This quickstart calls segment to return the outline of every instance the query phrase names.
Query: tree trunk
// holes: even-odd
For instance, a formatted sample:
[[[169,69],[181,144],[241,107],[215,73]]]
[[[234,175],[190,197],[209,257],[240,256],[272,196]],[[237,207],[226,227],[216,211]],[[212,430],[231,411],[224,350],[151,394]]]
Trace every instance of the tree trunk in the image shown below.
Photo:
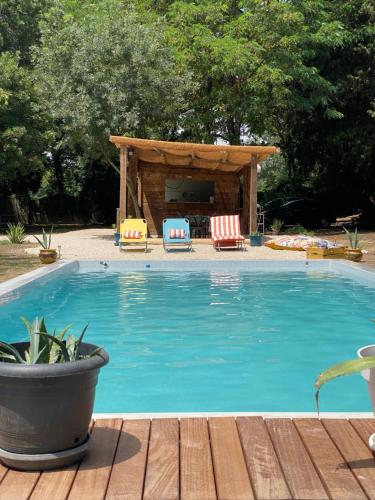
[[[54,150],[53,157],[53,165],[55,176],[57,188],[59,194],[63,194],[64,192],[63,172],[61,163],[62,159],[62,155],[58,152]]]
[[[27,202],[24,202],[22,207],[22,200],[19,199],[16,194],[11,194],[13,195],[9,196],[9,201],[12,207],[12,210],[18,221],[23,224],[27,224],[29,223],[28,216],[28,210],[27,205],[26,207]]]
[[[240,145],[241,141],[241,124],[237,121],[235,117],[232,117],[227,120],[227,134],[230,145]]]

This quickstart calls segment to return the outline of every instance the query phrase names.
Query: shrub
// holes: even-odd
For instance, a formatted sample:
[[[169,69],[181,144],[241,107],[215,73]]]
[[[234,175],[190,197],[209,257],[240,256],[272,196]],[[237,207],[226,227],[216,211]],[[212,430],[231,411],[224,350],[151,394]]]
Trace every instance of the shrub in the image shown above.
[[[10,243],[15,244],[22,244],[26,237],[24,226],[21,223],[13,224],[10,223],[6,232],[6,235],[10,242]]]
[[[308,236],[314,236],[314,232],[308,230],[301,225],[295,225],[295,226],[288,228],[289,229],[285,232],[288,234],[294,235],[298,234]]]
[[[272,222],[272,224],[270,226],[271,231],[275,234],[279,234],[282,228],[284,223],[282,220],[278,219],[274,219]]]

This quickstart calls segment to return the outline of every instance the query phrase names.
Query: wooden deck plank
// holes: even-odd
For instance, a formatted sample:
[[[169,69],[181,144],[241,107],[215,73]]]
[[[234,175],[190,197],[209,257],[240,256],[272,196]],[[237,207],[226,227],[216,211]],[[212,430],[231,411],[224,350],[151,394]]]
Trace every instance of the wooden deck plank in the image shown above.
[[[31,500],[39,500],[43,498],[57,500],[66,500],[76,475],[77,470],[79,466],[79,462],[78,464],[74,464],[68,467],[55,470],[43,471],[37,484],[31,496]]]
[[[25,500],[29,498],[40,476],[40,472],[36,472],[32,471],[28,472],[23,472],[9,469],[0,486],[0,500]]]
[[[173,500],[178,499],[179,495],[179,424],[177,419],[154,419],[151,424],[151,430],[144,491],[144,500]]]
[[[375,460],[366,443],[370,434],[375,431],[375,421],[371,419],[294,419],[263,419],[259,417],[212,417],[208,421],[204,418],[182,418],[180,424],[177,419],[134,420],[110,419],[97,420],[92,436],[91,449],[81,465],[50,472],[18,472],[0,465],[0,499],[13,500],[62,500],[67,498],[75,500],[103,500],[199,500],[246,500],[255,498],[259,500],[304,499],[362,500],[366,498],[375,499]]]
[[[370,436],[375,433],[375,419],[349,419],[350,422],[362,439],[366,445],[368,445],[368,441]]]
[[[249,477],[235,420],[234,418],[213,417],[209,419],[209,428],[216,486],[217,494],[218,499],[227,500],[245,500],[253,499],[254,497]]]
[[[0,484],[2,480],[3,480],[9,469],[0,462]]]
[[[180,466],[181,488],[181,500],[194,500],[199,499],[212,500],[216,499],[216,492],[210,448],[208,428],[208,424],[206,418],[185,418],[180,420]]]
[[[335,500],[361,500],[367,498],[359,484],[333,442],[331,440],[327,432],[319,420],[313,418],[309,419],[294,419],[294,422],[301,437],[331,497]]]
[[[311,500],[315,499],[320,500],[327,499],[328,497],[308,453],[303,444],[291,419],[279,419],[266,419],[265,421],[285,476],[288,485],[292,495],[300,500]]]
[[[106,499],[115,500],[142,500],[147,457],[150,428],[150,420],[146,419],[142,420],[125,420],[123,426],[108,487]]]
[[[287,485],[272,443],[267,430],[266,426],[262,417],[238,417],[236,421],[247,465],[255,495],[258,500],[280,499],[285,500],[292,498],[291,494]]]
[[[110,474],[123,421],[120,419],[100,419],[95,422],[95,426],[92,435],[92,440],[87,455],[81,464],[76,475],[69,497],[70,500],[83,500],[89,498],[90,500],[103,499],[105,495]]]
[[[331,438],[339,449],[344,458],[369,498],[375,499],[375,460],[370,450],[362,440],[348,420],[338,419],[323,419],[322,422]]]
[[[56,500],[66,500],[76,475],[80,462],[79,462],[68,467],[54,470],[49,470],[43,471],[31,496],[31,500],[37,500],[45,498]],[[94,425],[94,421],[91,421],[89,431],[90,435]]]

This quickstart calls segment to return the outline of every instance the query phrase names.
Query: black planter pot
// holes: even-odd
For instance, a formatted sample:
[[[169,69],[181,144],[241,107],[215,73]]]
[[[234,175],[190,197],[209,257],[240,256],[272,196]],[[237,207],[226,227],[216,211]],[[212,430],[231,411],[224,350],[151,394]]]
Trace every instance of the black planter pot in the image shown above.
[[[108,354],[102,349],[99,354],[87,359],[67,363],[26,365],[0,362],[0,459],[9,466],[20,469],[29,470],[67,465],[81,458],[86,451],[88,439],[88,431],[94,404],[96,386],[100,368],[108,362]],[[80,348],[81,354],[89,354],[98,346],[83,343]],[[20,353],[24,352],[30,343],[13,343]]]

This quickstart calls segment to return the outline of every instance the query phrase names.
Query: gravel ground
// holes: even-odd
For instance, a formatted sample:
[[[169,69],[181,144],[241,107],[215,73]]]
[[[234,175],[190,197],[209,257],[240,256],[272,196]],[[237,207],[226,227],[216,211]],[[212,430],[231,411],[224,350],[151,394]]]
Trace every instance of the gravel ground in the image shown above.
[[[103,259],[107,260],[116,259],[127,260],[125,259],[154,260],[166,259],[177,260],[211,259],[224,260],[229,260],[237,258],[246,259],[305,259],[305,252],[277,251],[264,247],[250,247],[247,243],[245,246],[246,251],[232,251],[228,250],[219,252],[214,250],[212,244],[207,240],[203,244],[202,240],[197,240],[193,241],[193,251],[189,252],[178,249],[165,252],[163,248],[161,239],[148,239],[149,248],[147,253],[140,249],[120,251],[113,243],[113,229],[86,229],[62,233],[53,235],[53,248],[61,247],[61,257],[65,259]],[[26,250],[31,254],[38,255],[39,248],[30,248]]]

